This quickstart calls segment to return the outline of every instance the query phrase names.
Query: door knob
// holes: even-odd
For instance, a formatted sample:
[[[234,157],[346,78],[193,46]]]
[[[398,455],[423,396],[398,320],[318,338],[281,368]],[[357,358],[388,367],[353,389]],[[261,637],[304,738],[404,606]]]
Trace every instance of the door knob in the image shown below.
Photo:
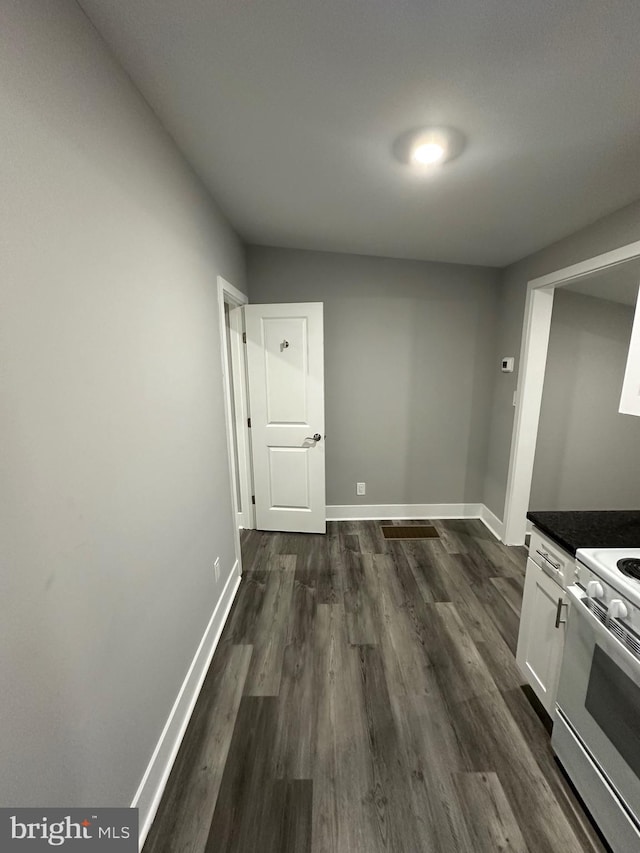
[[[321,434],[317,433],[312,436],[306,437],[304,441],[311,440],[316,442],[321,441],[322,437]]]

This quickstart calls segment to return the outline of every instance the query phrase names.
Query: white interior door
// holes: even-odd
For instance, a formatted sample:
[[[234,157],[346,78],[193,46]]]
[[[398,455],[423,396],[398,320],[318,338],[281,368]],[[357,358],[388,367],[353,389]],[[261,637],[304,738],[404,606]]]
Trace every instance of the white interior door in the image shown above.
[[[326,529],[325,481],[323,303],[292,303],[265,305],[246,305],[245,319],[254,482],[256,527],[263,530],[324,533]]]

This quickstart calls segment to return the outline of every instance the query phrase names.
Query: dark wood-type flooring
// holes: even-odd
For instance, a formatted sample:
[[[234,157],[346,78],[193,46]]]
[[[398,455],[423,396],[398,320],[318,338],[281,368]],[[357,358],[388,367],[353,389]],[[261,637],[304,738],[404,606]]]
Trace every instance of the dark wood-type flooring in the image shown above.
[[[243,536],[244,577],[144,850],[148,853],[399,853],[592,852],[604,849],[553,757],[546,729],[527,697],[514,659],[526,552],[499,544],[479,521],[435,521],[440,539],[395,541],[383,539],[378,521],[329,523],[327,536],[247,532]]]

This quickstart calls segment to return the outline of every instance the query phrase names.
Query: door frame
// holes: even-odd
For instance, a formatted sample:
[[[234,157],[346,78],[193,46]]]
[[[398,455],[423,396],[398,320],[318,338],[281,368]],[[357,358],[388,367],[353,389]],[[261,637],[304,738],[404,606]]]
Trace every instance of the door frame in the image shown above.
[[[554,293],[555,289],[590,274],[640,257],[640,240],[528,281],[516,398],[516,408],[513,427],[504,511],[504,542],[508,545],[524,545],[527,526],[526,514],[529,502],[549,340]]]
[[[253,488],[250,437],[248,425],[249,405],[247,382],[245,345],[243,341],[244,327],[243,306],[249,303],[248,297],[219,275],[217,281],[221,354],[227,443],[232,502],[239,554],[239,528],[253,529],[255,525],[252,501]],[[228,338],[225,312],[225,304],[230,308],[230,334]],[[241,508],[237,504],[237,493],[240,492]],[[236,462],[238,471],[236,479]]]

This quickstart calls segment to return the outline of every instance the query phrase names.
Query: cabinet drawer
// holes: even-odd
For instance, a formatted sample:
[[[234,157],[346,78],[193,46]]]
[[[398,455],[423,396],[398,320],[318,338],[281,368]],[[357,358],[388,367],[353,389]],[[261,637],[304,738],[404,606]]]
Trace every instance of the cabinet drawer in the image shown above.
[[[529,557],[534,562],[546,573],[551,577],[564,589],[572,581],[575,571],[575,558],[547,537],[534,527],[532,531],[529,547]]]

